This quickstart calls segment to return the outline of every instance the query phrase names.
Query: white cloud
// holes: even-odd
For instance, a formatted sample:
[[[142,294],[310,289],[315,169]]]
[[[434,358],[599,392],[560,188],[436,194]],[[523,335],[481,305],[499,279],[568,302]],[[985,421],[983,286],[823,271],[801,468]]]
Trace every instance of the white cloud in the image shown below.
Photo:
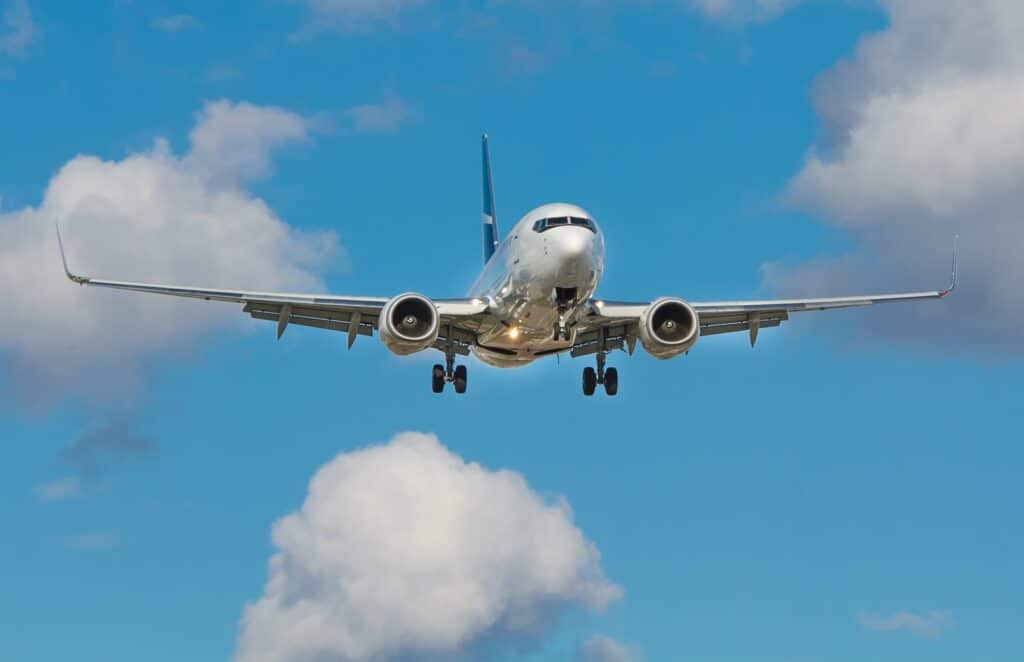
[[[186,349],[214,329],[241,324],[244,319],[237,307],[78,287],[63,277],[53,225],[61,222],[71,265],[76,271],[97,277],[260,289],[312,291],[323,288],[317,273],[339,249],[334,233],[306,233],[288,226],[262,201],[242,188],[247,180],[267,173],[271,150],[286,142],[305,139],[307,120],[287,111],[222,101],[206,105],[191,135],[191,147],[183,157],[175,156],[162,138],[149,150],[112,161],[81,154],[64,165],[50,181],[40,205],[0,214],[0,300],[4,301],[6,323],[0,333],[0,355],[7,366],[5,381],[16,397],[35,403],[70,394],[96,399],[131,396],[147,359]]]
[[[612,638],[605,635],[595,635],[583,642],[578,649],[576,658],[578,662],[639,662],[642,658],[636,651]]]
[[[1019,247],[1024,244],[1023,190],[1017,181],[1024,166],[1024,43],[1018,38],[1024,27],[1024,4],[1015,0],[981,0],[969,3],[952,0],[880,0],[890,17],[889,28],[863,39],[853,57],[838,64],[817,83],[816,104],[826,129],[825,138],[790,184],[788,197],[795,205],[823,217],[852,236],[862,249],[837,260],[824,260],[791,270],[771,267],[768,282],[787,293],[836,293],[914,287],[941,288],[947,273],[952,234],[961,234],[961,290],[943,303],[881,309],[871,315],[847,317],[848,323],[869,323],[868,334],[975,350],[1020,351],[1018,328],[1024,323],[1024,263],[1019,258]]]
[[[28,46],[38,38],[39,33],[26,0],[10,0],[6,5],[0,18],[0,52],[12,56],[22,57],[26,55]]]
[[[235,103],[222,100],[207,104],[197,116],[196,124],[189,134],[191,149],[183,161],[185,168],[206,180],[221,184],[232,184],[239,181],[264,177],[269,174],[271,152],[277,146],[284,143],[308,140],[312,121],[282,108],[258,106],[247,103]]]
[[[547,501],[533,491],[518,472],[492,471],[451,454],[433,435],[402,433],[387,444],[339,455],[316,472],[302,508],[278,521],[273,528],[274,553],[262,597],[245,607],[236,658],[241,662],[280,662],[310,660],[452,659],[510,639],[534,640],[544,634],[562,610],[580,606],[599,609],[621,596],[620,589],[604,579],[597,550],[573,524],[571,511],[564,500]]]
[[[70,499],[79,496],[82,490],[81,480],[76,476],[72,476],[38,485],[35,490],[39,499],[44,502],[49,502]]]
[[[871,630],[878,632],[906,631],[919,637],[930,638],[938,637],[944,630],[953,626],[954,622],[952,613],[948,611],[932,611],[922,614],[918,614],[907,611],[899,611],[887,616],[876,613],[862,612],[857,616],[858,623]]]
[[[202,26],[201,21],[194,16],[187,14],[177,14],[157,17],[150,22],[153,28],[164,32],[173,33],[196,29]]]
[[[408,118],[410,113],[405,101],[396,95],[390,95],[381,103],[360,105],[349,108],[343,112],[351,124],[353,129],[362,132],[396,132]]]

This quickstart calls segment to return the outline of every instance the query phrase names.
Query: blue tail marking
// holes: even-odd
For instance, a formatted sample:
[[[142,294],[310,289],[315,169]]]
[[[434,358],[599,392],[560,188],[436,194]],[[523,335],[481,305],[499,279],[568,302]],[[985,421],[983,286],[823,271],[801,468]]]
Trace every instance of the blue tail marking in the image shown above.
[[[483,258],[485,263],[489,260],[496,250],[498,245],[498,231],[494,200],[494,192],[488,143],[488,137],[485,132],[482,137],[483,185]]]

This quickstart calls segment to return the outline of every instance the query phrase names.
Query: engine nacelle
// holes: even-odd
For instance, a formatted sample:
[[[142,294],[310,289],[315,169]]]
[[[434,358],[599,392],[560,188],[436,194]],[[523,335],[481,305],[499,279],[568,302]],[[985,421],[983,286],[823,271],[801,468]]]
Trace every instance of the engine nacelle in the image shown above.
[[[392,352],[399,355],[409,355],[431,347],[437,341],[440,325],[440,318],[436,308],[430,299],[415,293],[405,293],[393,297],[382,309],[378,323],[378,330],[382,342]]]
[[[668,298],[660,298],[649,305],[640,316],[640,341],[645,350],[654,357],[661,359],[669,359],[689,350],[697,342],[700,327],[698,315],[690,305],[680,299]]]

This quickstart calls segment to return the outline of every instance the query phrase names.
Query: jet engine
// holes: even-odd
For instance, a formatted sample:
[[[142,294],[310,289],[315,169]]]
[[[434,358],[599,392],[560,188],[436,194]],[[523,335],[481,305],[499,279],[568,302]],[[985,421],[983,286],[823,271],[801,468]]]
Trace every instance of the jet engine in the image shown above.
[[[641,315],[639,336],[642,345],[649,354],[660,359],[668,359],[687,351],[695,344],[699,335],[699,318],[695,310],[683,300],[671,298],[660,298],[649,305]]]
[[[440,319],[436,308],[430,299],[415,293],[404,293],[394,297],[384,306],[379,317],[378,328],[380,337],[385,346],[392,352],[399,355],[408,355],[431,347],[437,341],[440,325]]]

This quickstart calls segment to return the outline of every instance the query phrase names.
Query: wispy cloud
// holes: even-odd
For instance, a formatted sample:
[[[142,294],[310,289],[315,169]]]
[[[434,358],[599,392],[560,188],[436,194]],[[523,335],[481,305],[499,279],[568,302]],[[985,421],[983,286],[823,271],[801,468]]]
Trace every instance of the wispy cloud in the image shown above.
[[[89,486],[96,483],[111,467],[135,460],[156,455],[158,451],[158,445],[156,441],[140,433],[129,422],[122,420],[115,420],[89,431],[70,444],[61,454],[61,459],[73,471],[73,475],[39,485],[35,489],[37,497],[44,502],[49,502],[70,499],[83,495]]]
[[[74,549],[87,550],[102,550],[114,548],[118,543],[118,538],[115,534],[99,532],[90,532],[67,536],[62,539],[64,546]]]
[[[382,102],[377,104],[356,105],[344,111],[345,116],[350,122],[353,129],[360,132],[395,132],[403,125],[410,116],[410,111],[408,106],[402,98],[396,95],[391,95]]]
[[[41,501],[47,502],[63,500],[73,498],[79,496],[81,492],[81,480],[77,477],[73,476],[38,485],[35,489],[36,494]]]
[[[202,26],[201,21],[193,15],[185,14],[177,14],[157,17],[152,20],[150,24],[154,29],[169,33],[174,33],[196,29]]]
[[[62,454],[63,459],[75,469],[78,474],[88,479],[97,479],[108,466],[131,460],[154,455],[158,452],[158,443],[149,437],[139,433],[130,423],[122,420],[114,420],[82,436],[65,449]]]
[[[706,17],[713,20],[740,22],[763,20],[775,17],[803,0],[690,0],[690,5],[699,11]]]
[[[27,54],[28,46],[39,38],[39,30],[34,21],[26,0],[11,0],[3,11],[2,18],[0,18],[0,52],[10,56],[23,57]]]
[[[857,622],[872,631],[881,632],[907,631],[916,636],[926,638],[937,638],[944,630],[953,626],[954,620],[952,611],[930,611],[922,614],[901,610],[886,616],[879,613],[867,612],[860,612],[857,616]]]
[[[375,24],[396,25],[401,14],[419,6],[427,4],[426,0],[296,0],[308,6],[310,23],[305,32],[314,32],[326,30],[335,30],[345,32],[364,30]]]
[[[576,656],[576,662],[639,662],[642,658],[639,652],[606,635],[595,635],[580,644]]]

